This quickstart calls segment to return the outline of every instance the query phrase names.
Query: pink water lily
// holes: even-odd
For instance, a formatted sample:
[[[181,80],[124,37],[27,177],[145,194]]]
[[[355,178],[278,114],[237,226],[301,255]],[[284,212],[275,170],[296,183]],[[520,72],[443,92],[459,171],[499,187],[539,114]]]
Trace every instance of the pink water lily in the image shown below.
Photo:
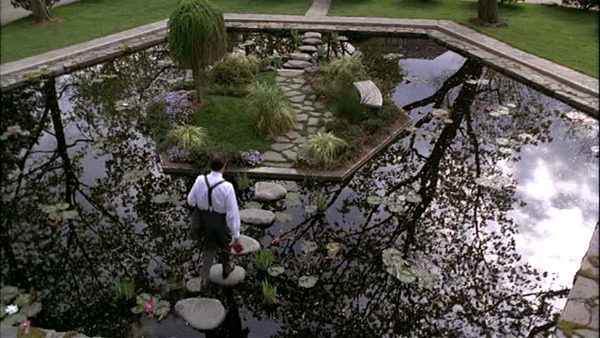
[[[144,305],[144,310],[147,314],[152,313],[154,312],[153,303],[151,300]]]
[[[22,327],[23,327],[27,328],[31,326],[31,321],[29,320],[23,320],[25,321],[21,322],[19,326]]]

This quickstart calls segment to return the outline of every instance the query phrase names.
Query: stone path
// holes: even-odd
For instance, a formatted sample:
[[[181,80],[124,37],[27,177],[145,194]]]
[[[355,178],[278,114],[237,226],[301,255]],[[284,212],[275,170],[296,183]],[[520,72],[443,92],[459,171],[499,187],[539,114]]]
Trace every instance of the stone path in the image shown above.
[[[322,17],[327,16],[327,13],[331,4],[331,0],[313,0],[313,2],[311,6],[307,12],[306,12],[305,16],[313,17],[317,17],[321,16]]]

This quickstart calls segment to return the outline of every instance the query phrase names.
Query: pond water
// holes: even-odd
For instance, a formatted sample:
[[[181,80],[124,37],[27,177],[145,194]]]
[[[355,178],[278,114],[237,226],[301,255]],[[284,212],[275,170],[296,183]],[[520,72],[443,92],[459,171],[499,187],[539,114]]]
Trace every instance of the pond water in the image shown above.
[[[16,124],[31,134],[2,141],[2,283],[34,289],[43,303],[43,311],[33,319],[34,325],[61,331],[78,330],[89,335],[124,337],[145,330],[148,337],[436,337],[527,336],[535,327],[550,322],[560,310],[598,220],[598,122],[549,97],[479,63],[425,40],[353,37],[357,46],[369,42],[384,47],[386,53],[400,53],[404,79],[393,88],[392,99],[409,113],[415,124],[394,143],[343,184],[321,184],[313,182],[282,182],[292,193],[284,200],[261,206],[277,211],[280,218],[269,229],[244,228],[243,233],[255,237],[276,254],[276,264],[285,267],[285,273],[274,278],[256,271],[254,257],[241,257],[236,261],[248,271],[247,281],[230,291],[212,286],[202,294],[219,298],[230,309],[225,323],[216,332],[198,333],[172,314],[159,323],[133,315],[129,310],[136,302],[117,297],[113,287],[121,280],[134,280],[137,292],[157,293],[172,303],[189,296],[183,288],[185,277],[196,270],[199,251],[188,234],[188,211],[183,205],[190,179],[161,174],[153,142],[144,136],[144,106],[185,73],[171,67],[166,49],[160,46],[61,77],[44,85],[34,85],[3,93],[1,130]],[[410,263],[425,267],[434,278],[430,284],[401,281],[389,274],[381,253],[392,247],[406,254]],[[73,206],[79,216],[64,222],[49,217],[42,207],[66,202]],[[278,288],[278,307],[263,306],[260,282],[266,278]],[[325,213],[306,211],[321,191],[328,195]],[[318,277],[315,287],[306,289],[297,286],[300,275]],[[239,190],[241,205],[250,205],[251,190]],[[328,247],[340,246],[339,254],[330,258]],[[155,198],[166,192],[168,200]],[[556,298],[546,291],[558,290]]]

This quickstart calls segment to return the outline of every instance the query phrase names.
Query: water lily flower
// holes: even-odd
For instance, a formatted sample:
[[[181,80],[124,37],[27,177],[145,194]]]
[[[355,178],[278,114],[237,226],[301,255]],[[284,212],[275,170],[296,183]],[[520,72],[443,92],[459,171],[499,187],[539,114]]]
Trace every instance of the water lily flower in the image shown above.
[[[150,313],[154,312],[153,303],[154,302],[151,301],[147,302],[144,306],[144,310],[147,314]]]
[[[9,315],[11,315],[16,313],[20,310],[19,309],[17,305],[10,305],[5,308],[5,313]]]
[[[274,238],[271,243],[273,245],[278,245],[280,241],[280,238]]]
[[[31,321],[29,320],[23,320],[25,321],[21,322],[19,326],[22,327],[27,328],[31,326]]]

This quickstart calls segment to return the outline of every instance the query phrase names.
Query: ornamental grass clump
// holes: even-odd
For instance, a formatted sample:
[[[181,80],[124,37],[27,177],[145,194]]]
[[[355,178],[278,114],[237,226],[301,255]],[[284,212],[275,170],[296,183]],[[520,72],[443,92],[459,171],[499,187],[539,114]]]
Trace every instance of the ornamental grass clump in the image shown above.
[[[323,165],[327,167],[331,166],[337,163],[342,154],[344,153],[348,146],[347,142],[331,133],[318,133],[308,137],[307,141],[301,149],[302,157],[310,159],[313,162],[318,165]]]
[[[278,135],[291,129],[297,122],[296,116],[292,109],[289,99],[284,94],[283,90],[274,82],[256,81],[250,88],[250,92],[247,99],[248,109],[251,114],[255,114],[257,118],[255,126],[259,131],[272,137]]]
[[[167,135],[167,141],[171,142],[182,148],[191,152],[198,152],[204,150],[208,146],[209,140],[208,134],[206,129],[202,127],[198,126],[186,125],[178,125],[169,131]]]
[[[272,305],[277,303],[277,298],[278,294],[277,287],[273,285],[266,281],[261,282],[261,287],[263,295],[263,299],[266,304],[271,305]]]
[[[265,271],[273,264],[275,260],[275,256],[273,252],[270,250],[261,250],[256,253],[256,265],[257,269],[261,271]]]

